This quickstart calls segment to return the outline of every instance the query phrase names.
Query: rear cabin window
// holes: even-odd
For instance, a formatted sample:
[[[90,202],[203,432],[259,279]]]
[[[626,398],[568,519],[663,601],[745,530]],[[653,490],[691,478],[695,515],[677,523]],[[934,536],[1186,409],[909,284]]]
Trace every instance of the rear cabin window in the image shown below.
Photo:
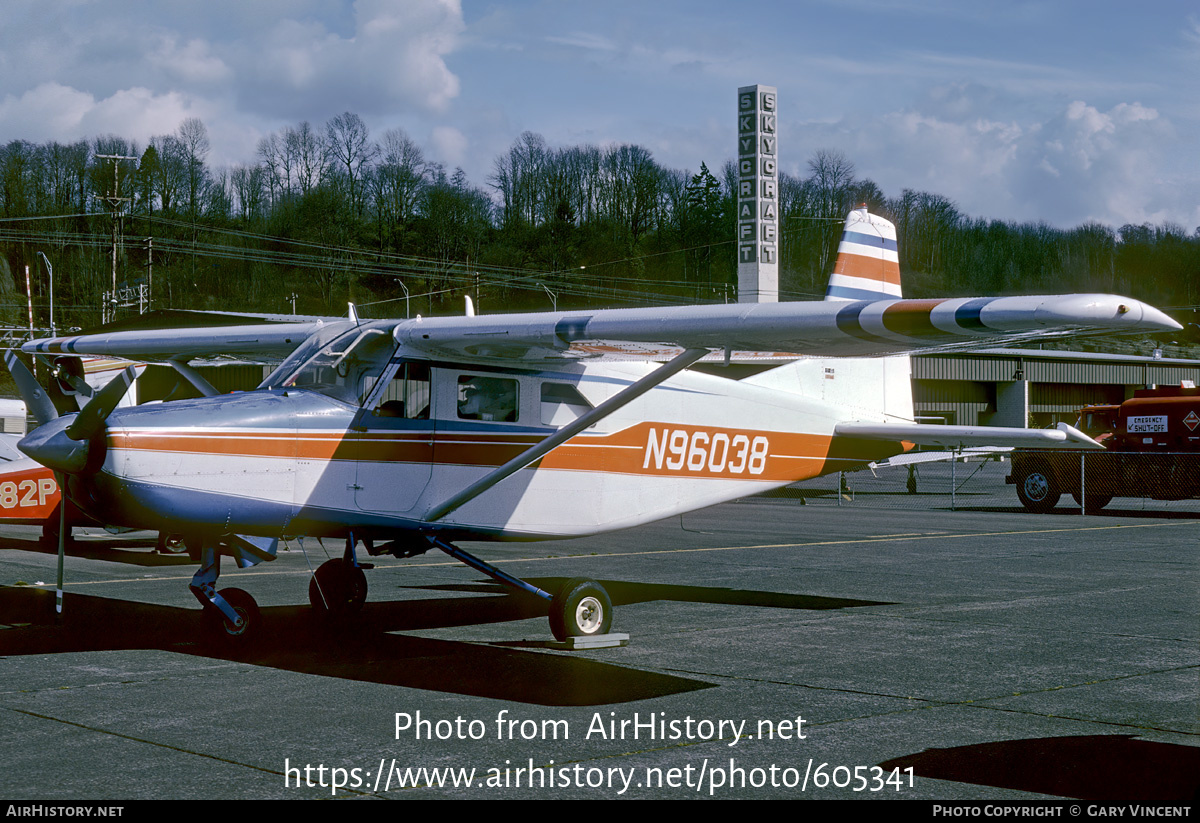
[[[566,383],[543,382],[541,386],[541,422],[546,425],[560,427],[569,423],[591,410],[592,406],[574,385]]]
[[[514,379],[485,376],[460,375],[458,379],[458,394],[457,411],[459,419],[501,422],[516,422],[518,418],[519,399],[518,381]]]

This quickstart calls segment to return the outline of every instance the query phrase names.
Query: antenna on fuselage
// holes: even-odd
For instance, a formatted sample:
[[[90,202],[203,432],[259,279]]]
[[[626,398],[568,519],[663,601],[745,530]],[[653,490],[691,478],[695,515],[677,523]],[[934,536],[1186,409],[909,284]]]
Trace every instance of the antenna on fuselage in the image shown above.
[[[354,302],[348,302],[348,319],[356,323],[360,322],[359,316],[358,316]]]
[[[470,317],[477,316],[472,298],[468,295],[464,295],[465,305],[465,316]]]

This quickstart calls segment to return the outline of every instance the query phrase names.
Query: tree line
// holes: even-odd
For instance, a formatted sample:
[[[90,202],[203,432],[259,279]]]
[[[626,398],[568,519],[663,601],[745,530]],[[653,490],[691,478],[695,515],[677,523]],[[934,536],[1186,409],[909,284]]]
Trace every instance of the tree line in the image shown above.
[[[0,149],[0,270],[0,310],[8,323],[25,323],[24,267],[29,266],[39,326],[48,308],[48,281],[36,255],[43,251],[54,265],[57,325],[89,327],[99,323],[101,299],[112,286],[114,257],[118,284],[152,283],[153,307],[340,314],[349,300],[361,304],[365,316],[460,310],[461,294],[472,294],[486,311],[736,300],[735,163],[684,171],[661,166],[646,148],[631,144],[552,147],[539,135],[527,131],[493,162],[488,178],[475,184],[460,168],[448,170],[399,128],[373,136],[359,115],[346,111],[318,127],[304,121],[265,136],[246,163],[214,168],[206,126],[197,118],[185,120],[175,133],[153,137],[144,147],[114,134],[74,143],[10,141]],[[889,198],[839,151],[821,150],[808,159],[805,175],[780,178],[780,278],[783,300],[822,296],[847,211],[862,204],[896,223],[906,296],[1109,290],[1171,307],[1200,304],[1200,232],[1171,224],[1110,227],[1090,222],[1071,229],[970,217],[941,194],[909,190]]]

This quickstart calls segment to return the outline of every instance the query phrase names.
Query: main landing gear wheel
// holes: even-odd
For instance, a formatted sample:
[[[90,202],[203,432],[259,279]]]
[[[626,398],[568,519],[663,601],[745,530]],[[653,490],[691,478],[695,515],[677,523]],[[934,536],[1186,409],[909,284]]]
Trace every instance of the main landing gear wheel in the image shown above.
[[[611,600],[605,589],[596,581],[584,578],[576,578],[568,581],[552,600],[549,617],[552,633],[557,640],[564,641],[569,637],[582,637],[607,634],[611,629],[613,610]]]
[[[241,625],[234,625],[214,604],[204,607],[204,619],[209,636],[218,641],[244,643],[259,632],[261,620],[259,609],[255,600],[248,592],[237,588],[226,588],[217,592],[233,609],[241,619]]]
[[[163,532],[159,532],[156,542],[156,552],[162,554],[181,554],[188,551],[183,534],[170,534]]]
[[[363,569],[340,558],[336,558],[327,561],[319,566],[310,582],[309,591],[310,604],[317,613],[337,618],[357,613],[362,607],[367,597],[367,583]]]
[[[1056,506],[1061,495],[1060,491],[1054,487],[1053,481],[1044,468],[1034,468],[1024,472],[1016,484],[1016,488],[1018,496],[1023,505],[1029,510],[1036,513],[1048,513]]]

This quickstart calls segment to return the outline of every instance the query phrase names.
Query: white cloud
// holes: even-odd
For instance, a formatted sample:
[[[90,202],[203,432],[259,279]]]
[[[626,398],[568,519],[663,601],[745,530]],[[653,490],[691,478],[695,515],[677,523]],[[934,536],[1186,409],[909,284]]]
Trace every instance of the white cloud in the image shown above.
[[[816,148],[840,148],[855,163],[858,176],[872,179],[890,196],[898,196],[905,187],[946,195],[972,217],[1011,220],[1045,219],[1055,225],[1072,226],[1093,219],[1112,225],[1184,219],[1197,210],[1193,191],[1196,180],[1171,165],[1177,139],[1173,125],[1157,110],[1134,101],[1118,103],[1105,110],[1081,100],[1065,103],[1050,117],[1023,121],[987,119],[964,109],[961,118],[955,117],[957,106],[941,107],[936,114],[915,110],[896,111],[877,117],[845,118],[834,123],[810,122],[792,131],[804,145],[781,141],[781,162],[792,173],[805,174],[804,162]]]
[[[119,91],[108,97],[97,99],[89,93],[57,83],[45,83],[19,96],[9,95],[0,100],[0,133],[18,135],[23,139],[34,141],[56,140],[62,142],[93,138],[105,134],[113,134],[133,140],[145,146],[151,136],[173,132],[184,118],[201,115],[205,112],[177,93],[156,94],[145,88],[136,87]]]
[[[462,166],[467,158],[468,138],[456,128],[445,126],[439,126],[432,130],[431,141],[433,145],[435,155],[449,168]]]
[[[1200,17],[1192,16],[1188,18],[1187,28],[1184,31],[1184,37],[1194,44],[1200,46]]]
[[[550,36],[546,37],[547,42],[590,50],[607,51],[617,51],[617,45],[610,39],[594,33],[584,32],[573,32],[566,35]]]
[[[213,85],[220,84],[232,79],[233,73],[230,67],[219,57],[213,54],[209,43],[201,39],[193,39],[180,46],[177,37],[172,34],[164,34],[160,39],[157,48],[147,54],[147,61],[151,67],[164,72],[179,81],[190,84],[205,85]]]
[[[142,140],[144,131],[173,132],[182,116],[203,116],[213,137],[215,159],[220,145],[242,145],[249,131],[268,132],[282,124],[308,120],[319,126],[329,117],[350,109],[370,120],[388,120],[407,115],[440,116],[459,92],[459,80],[446,63],[464,27],[459,0],[361,0],[334,5],[310,0],[258,0],[250,4],[219,0],[192,5],[161,4],[125,14],[94,3],[77,4],[68,15],[52,4],[13,0],[0,35],[0,139],[68,139],[96,135],[80,129],[95,128]],[[223,162],[248,162],[248,156],[220,158]],[[118,111],[128,118],[124,125],[109,114]]]
[[[245,106],[284,117],[297,118],[322,107],[332,113],[349,109],[367,116],[411,109],[441,113],[459,93],[459,81],[444,60],[455,47],[463,27],[462,12],[457,0],[359,0],[354,11],[354,31],[346,37],[315,20],[282,19],[259,39],[238,43],[236,57],[231,60],[237,68]]]
[[[1156,110],[1134,103],[1121,103],[1104,112],[1079,100],[1068,105],[1062,115],[1045,123],[1036,143],[1024,147],[1028,156],[1040,162],[1017,171],[1012,191],[1027,202],[1036,200],[1046,205],[1045,213],[1057,215],[1053,221],[1075,223],[1094,218],[1113,225],[1162,221],[1172,211],[1172,204],[1182,193],[1179,181],[1167,178],[1172,130]]]
[[[8,95],[0,102],[0,129],[3,133],[31,140],[41,140],[51,136],[64,136],[68,139],[76,139],[81,136],[79,125],[86,113],[95,106],[95,100],[90,94],[56,83],[45,83],[18,96]]]

